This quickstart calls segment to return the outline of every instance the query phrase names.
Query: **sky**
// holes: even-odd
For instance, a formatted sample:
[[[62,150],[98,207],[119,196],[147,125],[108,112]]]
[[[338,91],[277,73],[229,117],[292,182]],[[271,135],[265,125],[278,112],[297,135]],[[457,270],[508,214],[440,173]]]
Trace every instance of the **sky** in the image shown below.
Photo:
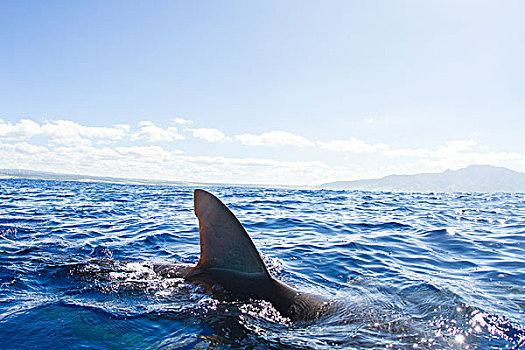
[[[0,1],[0,168],[41,170],[61,173],[181,181],[293,185],[317,185],[325,182],[457,169],[473,164],[488,164],[525,172],[525,1],[372,1],[272,1],[132,1],[27,1]]]

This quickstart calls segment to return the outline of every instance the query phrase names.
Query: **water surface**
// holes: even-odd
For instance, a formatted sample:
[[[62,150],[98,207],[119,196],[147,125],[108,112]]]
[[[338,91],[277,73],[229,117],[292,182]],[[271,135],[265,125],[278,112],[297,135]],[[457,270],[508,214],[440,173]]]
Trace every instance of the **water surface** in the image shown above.
[[[408,349],[492,349],[525,347],[525,194],[396,194],[392,193],[217,187],[207,189],[225,202],[244,225],[264,259],[272,275],[299,290],[336,300],[341,306],[336,314],[311,322],[293,322],[283,317],[266,301],[215,297],[201,287],[158,275],[152,267],[156,264],[197,264],[199,257],[198,223],[193,211],[193,188],[26,180],[0,180],[0,348],[5,349],[65,349],[72,348],[109,349],[201,349],[214,348],[283,349],[379,348]]]

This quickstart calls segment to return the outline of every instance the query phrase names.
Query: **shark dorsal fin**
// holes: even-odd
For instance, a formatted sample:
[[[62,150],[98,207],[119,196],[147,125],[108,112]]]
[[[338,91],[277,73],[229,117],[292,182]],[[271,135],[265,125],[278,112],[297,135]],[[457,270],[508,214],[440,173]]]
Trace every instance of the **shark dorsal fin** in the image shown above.
[[[242,225],[232,212],[217,198],[213,195],[203,190],[197,189],[194,194],[194,201],[195,213],[199,220],[201,254],[199,263],[193,270],[199,270],[212,268],[216,268],[250,274],[265,275],[270,276],[255,246]]]

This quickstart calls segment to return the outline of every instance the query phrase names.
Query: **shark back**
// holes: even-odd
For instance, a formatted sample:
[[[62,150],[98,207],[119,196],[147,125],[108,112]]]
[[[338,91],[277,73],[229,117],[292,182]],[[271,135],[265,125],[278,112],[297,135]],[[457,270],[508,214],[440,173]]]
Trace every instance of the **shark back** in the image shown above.
[[[198,265],[194,268],[193,273],[199,271],[213,269],[233,272],[254,277],[266,277],[271,278],[255,246],[242,225],[234,215],[221,201],[211,194],[203,190],[196,189],[194,195],[194,201],[195,213],[199,220],[201,256]]]

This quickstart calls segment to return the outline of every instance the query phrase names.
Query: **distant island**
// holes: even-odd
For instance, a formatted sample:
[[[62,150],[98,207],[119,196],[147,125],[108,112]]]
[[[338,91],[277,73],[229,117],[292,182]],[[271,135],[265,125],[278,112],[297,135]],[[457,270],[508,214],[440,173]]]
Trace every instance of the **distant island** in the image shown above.
[[[102,177],[85,175],[63,174],[48,172],[19,169],[0,169],[0,179],[19,178],[41,180],[92,182],[144,185],[162,185],[200,187],[231,186],[248,187],[319,189],[342,190],[382,191],[393,192],[498,192],[525,193],[525,174],[501,167],[486,165],[472,165],[465,168],[453,171],[449,170],[439,173],[426,173],[410,175],[390,175],[382,178],[350,181],[340,181],[325,183],[318,186],[290,186],[250,184],[209,183],[143,179],[132,179],[112,177]]]
[[[155,184],[176,185],[180,186],[191,185],[191,183],[176,181],[164,181],[150,180],[132,179],[113,177],[92,176],[88,175],[64,174],[50,172],[21,169],[0,169],[0,179],[8,179],[13,178],[37,180],[75,181],[82,182],[95,182],[106,183],[129,184]]]
[[[126,184],[137,185],[153,185],[176,186],[199,187],[235,186],[240,187],[258,187],[262,188],[266,187],[275,188],[290,188],[291,186],[268,185],[258,184],[240,184],[218,183],[213,183],[182,181],[159,180],[151,179],[134,179],[114,177],[108,177],[87,175],[65,174],[50,172],[21,169],[0,169],[0,179],[21,179],[40,180],[63,181],[91,182],[102,183]]]
[[[383,191],[396,192],[514,192],[525,192],[525,174],[502,167],[498,167],[487,165],[472,165],[465,168],[453,171],[449,170],[439,173],[427,173],[411,175],[392,175],[377,179],[373,179],[350,181],[339,181],[326,183],[316,187],[322,189],[347,190]]]

